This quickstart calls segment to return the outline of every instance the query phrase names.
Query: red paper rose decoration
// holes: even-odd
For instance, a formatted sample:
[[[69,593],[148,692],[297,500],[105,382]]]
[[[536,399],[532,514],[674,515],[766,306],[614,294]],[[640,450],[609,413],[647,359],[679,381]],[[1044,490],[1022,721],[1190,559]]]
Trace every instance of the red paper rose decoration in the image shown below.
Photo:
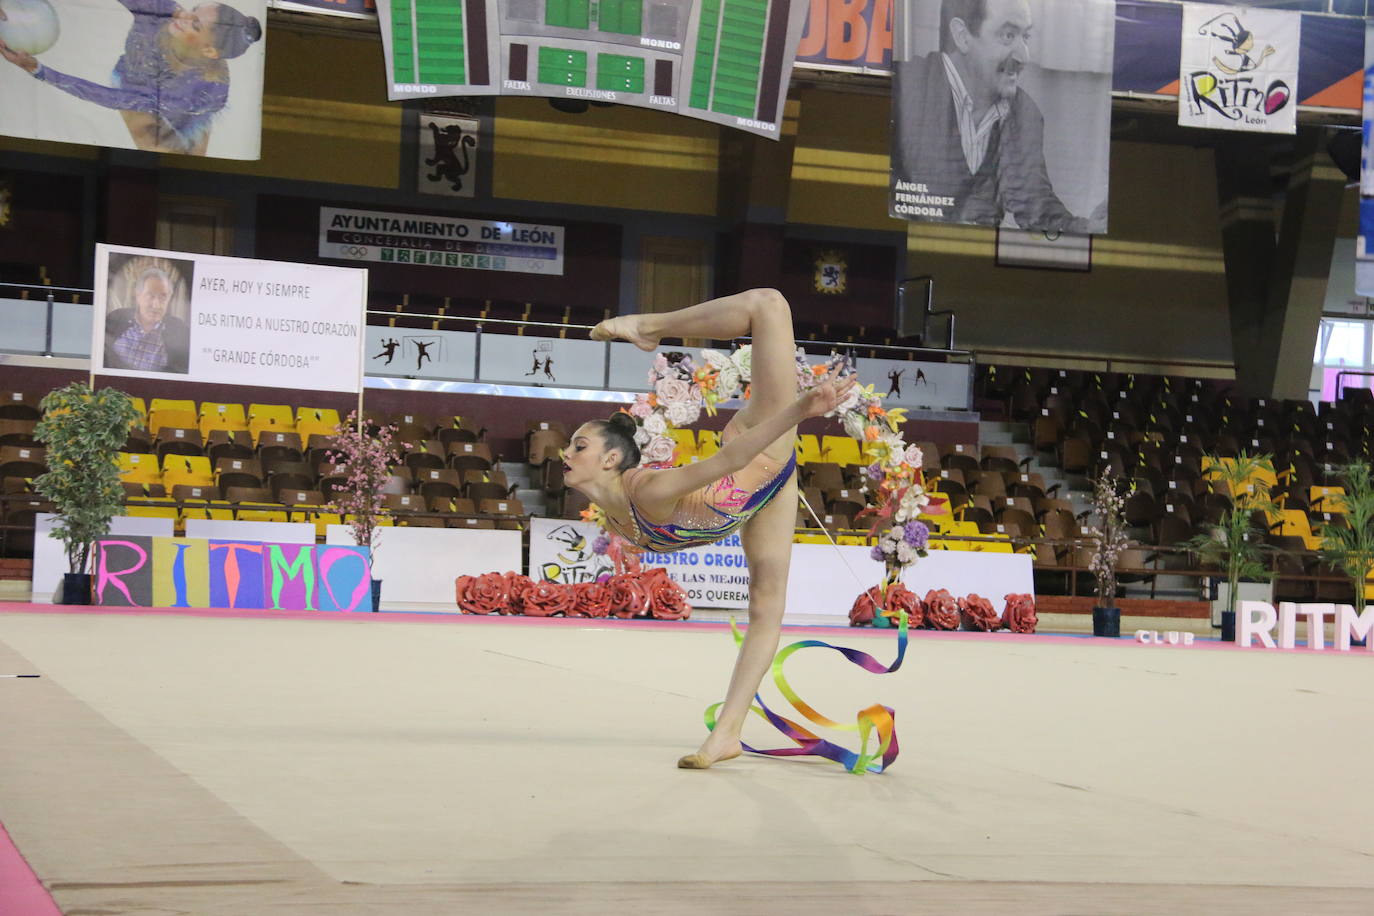
[[[925,610],[925,625],[930,628],[944,630],[953,630],[958,628],[960,621],[958,601],[945,589],[929,590],[924,600]]]
[[[988,599],[983,598],[975,593],[958,600],[960,622],[964,630],[987,632],[996,629],[999,625],[999,616]]]
[[[654,568],[639,574],[639,581],[648,591],[650,613],[654,618],[666,620],[680,620],[689,618],[692,609],[685,590],[671,578],[664,568]]]
[[[572,586],[574,600],[570,609],[565,612],[566,616],[601,618],[607,617],[610,613],[612,597],[609,585],[599,582],[588,582]]]
[[[873,622],[877,608],[879,587],[875,586],[859,594],[849,612],[850,625],[856,627],[869,625]]]
[[[521,574],[513,572],[507,572],[504,577],[508,588],[510,613],[517,614],[525,614],[524,601],[525,597],[534,587],[533,580]]]
[[[649,613],[649,593],[633,574],[624,574],[611,577],[608,583],[611,600],[610,604],[611,614],[619,618],[629,618],[645,616]]]
[[[1005,596],[1005,606],[1002,619],[1004,626],[1016,633],[1034,633],[1038,623],[1033,596],[1029,594],[1010,594]]]
[[[540,581],[523,595],[523,613],[528,616],[548,617],[560,614],[565,614],[574,606],[575,598],[570,586],[548,581]]]
[[[913,628],[922,626],[924,618],[924,608],[920,597],[903,584],[897,583],[889,589],[886,607],[890,610],[901,610],[906,612],[908,616],[908,626]]]
[[[896,610],[900,609],[908,613],[908,626],[919,627],[923,620],[923,609],[921,599],[901,583],[896,583],[888,588],[884,607],[895,626],[897,619]],[[881,586],[875,586],[858,595],[850,611],[850,626],[871,625],[877,613],[881,594]]]
[[[461,612],[471,614],[489,614],[493,612],[503,615],[509,613],[509,589],[506,577],[498,573],[485,573],[478,577],[468,576],[460,576],[455,580],[456,602]]]

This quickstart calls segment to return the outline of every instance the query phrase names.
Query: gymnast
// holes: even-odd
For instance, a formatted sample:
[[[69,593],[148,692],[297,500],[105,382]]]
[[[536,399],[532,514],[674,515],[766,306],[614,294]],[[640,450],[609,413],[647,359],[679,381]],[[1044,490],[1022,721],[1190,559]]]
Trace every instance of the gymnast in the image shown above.
[[[741,754],[741,731],[757,689],[777,650],[786,595],[797,500],[794,442],[799,421],[829,413],[847,400],[856,378],[839,378],[839,368],[799,396],[791,314],[787,301],[774,289],[753,289],[672,312],[622,316],[599,323],[590,334],[594,340],[623,339],[651,352],[662,337],[752,338],[752,378],[749,402],[726,424],[720,450],[708,458],[673,469],[640,469],[634,422],[626,413],[587,422],[575,431],[565,454],[564,481],[600,506],[612,528],[632,543],[656,553],[712,543],[739,530],[750,573],[749,623],[716,725],[697,752],[680,758],[678,767],[701,770]]]

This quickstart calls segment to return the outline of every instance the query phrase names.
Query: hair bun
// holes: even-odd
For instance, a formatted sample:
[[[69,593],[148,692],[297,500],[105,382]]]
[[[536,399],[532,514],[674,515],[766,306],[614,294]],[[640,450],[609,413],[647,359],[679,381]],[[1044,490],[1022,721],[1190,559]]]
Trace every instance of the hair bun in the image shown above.
[[[632,437],[637,431],[638,425],[631,415],[623,411],[617,411],[607,421],[609,425],[623,432]]]

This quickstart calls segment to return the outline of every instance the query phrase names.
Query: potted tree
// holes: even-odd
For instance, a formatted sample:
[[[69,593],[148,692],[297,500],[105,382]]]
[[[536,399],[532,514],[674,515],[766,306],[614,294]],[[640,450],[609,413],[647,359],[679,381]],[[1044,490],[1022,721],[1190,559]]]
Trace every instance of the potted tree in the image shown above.
[[[48,393],[39,404],[44,413],[34,432],[47,450],[48,471],[33,481],[37,491],[54,504],[58,521],[52,532],[64,543],[70,570],[64,577],[61,604],[89,604],[91,591],[90,557],[95,540],[109,533],[111,519],[122,512],[124,500],[117,455],[139,413],[126,393],[107,387],[94,392],[85,382],[77,382]]]
[[[1323,560],[1332,566],[1338,567],[1351,578],[1354,589],[1354,604],[1358,613],[1363,613],[1366,605],[1365,585],[1374,567],[1374,481],[1368,464],[1357,462],[1344,467],[1341,474],[1344,485],[1344,495],[1340,498],[1346,525],[1320,524],[1317,532],[1321,539],[1319,552]]]
[[[1124,511],[1125,499],[1119,491],[1120,479],[1105,473],[1095,479],[1091,503],[1092,512],[1099,524],[1086,530],[1092,540],[1089,568],[1094,576],[1096,585],[1096,603],[1093,609],[1093,635],[1100,637],[1117,638],[1120,634],[1120,609],[1116,606],[1117,566],[1120,556],[1130,545]]]
[[[390,425],[377,427],[375,433],[363,425],[355,410],[336,429],[333,446],[326,454],[327,460],[337,465],[337,469],[346,479],[346,484],[334,490],[330,506],[345,516],[356,545],[368,548],[370,556],[375,559],[380,539],[378,532],[382,520],[388,513],[384,505],[384,487],[391,475],[391,466],[396,461],[395,427]],[[374,577],[371,582],[373,611],[378,611],[382,581]]]
[[[1268,580],[1274,575],[1264,557],[1274,549],[1264,541],[1268,527],[1255,524],[1253,520],[1257,513],[1266,518],[1278,509],[1269,495],[1274,472],[1272,461],[1269,455],[1250,455],[1242,451],[1236,458],[1226,459],[1207,454],[1204,459],[1209,466],[1204,475],[1213,484],[1222,483],[1229,492],[1232,505],[1221,513],[1218,523],[1186,542],[1186,546],[1205,563],[1214,564],[1225,570],[1228,587],[1226,607],[1221,613],[1221,640],[1234,642],[1236,609],[1241,580]]]

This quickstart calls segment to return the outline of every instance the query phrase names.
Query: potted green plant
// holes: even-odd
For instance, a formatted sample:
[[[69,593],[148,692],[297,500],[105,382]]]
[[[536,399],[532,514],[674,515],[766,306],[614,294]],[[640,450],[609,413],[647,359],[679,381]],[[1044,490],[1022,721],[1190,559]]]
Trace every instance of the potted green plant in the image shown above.
[[[1117,567],[1120,556],[1130,545],[1124,511],[1125,499],[1120,492],[1120,482],[1118,478],[1105,473],[1094,480],[1091,509],[1099,524],[1086,530],[1092,540],[1089,568],[1094,575],[1096,586],[1096,603],[1093,609],[1093,636],[1115,638],[1120,636],[1120,609],[1116,607]]]
[[[1251,455],[1242,451],[1236,458],[1224,459],[1215,455],[1204,456],[1209,466],[1204,475],[1209,481],[1225,483],[1232,505],[1222,513],[1218,523],[1186,542],[1185,546],[1205,563],[1214,564],[1225,570],[1228,587],[1227,604],[1221,615],[1221,640],[1234,642],[1236,609],[1241,580],[1267,580],[1273,578],[1273,571],[1264,559],[1274,549],[1264,541],[1268,530],[1254,523],[1253,518],[1260,512],[1265,518],[1279,508],[1271,501],[1270,490],[1274,472],[1271,456],[1265,454]]]
[[[85,382],[77,382],[48,393],[39,404],[44,413],[34,432],[47,450],[48,471],[33,481],[37,491],[54,504],[58,520],[52,532],[64,543],[70,570],[64,577],[61,604],[90,604],[90,564],[93,542],[109,532],[111,519],[122,512],[124,500],[117,455],[139,413],[128,395],[111,387],[93,391]]]
[[[389,425],[376,428],[375,433],[360,421],[353,411],[337,428],[332,447],[326,454],[327,460],[338,465],[338,470],[346,480],[345,485],[334,490],[330,506],[345,516],[356,545],[367,548],[373,561],[380,543],[378,529],[388,512],[384,505],[384,488],[391,474],[391,467],[398,457],[394,439],[395,427]],[[371,582],[373,611],[379,610],[382,581],[374,577]]]
[[[1350,577],[1354,590],[1354,604],[1358,613],[1363,613],[1366,605],[1365,584],[1374,568],[1374,482],[1369,464],[1355,462],[1342,469],[1344,495],[1339,497],[1345,525],[1322,523],[1317,532],[1321,539],[1319,550],[1322,559],[1332,566],[1338,567]]]

